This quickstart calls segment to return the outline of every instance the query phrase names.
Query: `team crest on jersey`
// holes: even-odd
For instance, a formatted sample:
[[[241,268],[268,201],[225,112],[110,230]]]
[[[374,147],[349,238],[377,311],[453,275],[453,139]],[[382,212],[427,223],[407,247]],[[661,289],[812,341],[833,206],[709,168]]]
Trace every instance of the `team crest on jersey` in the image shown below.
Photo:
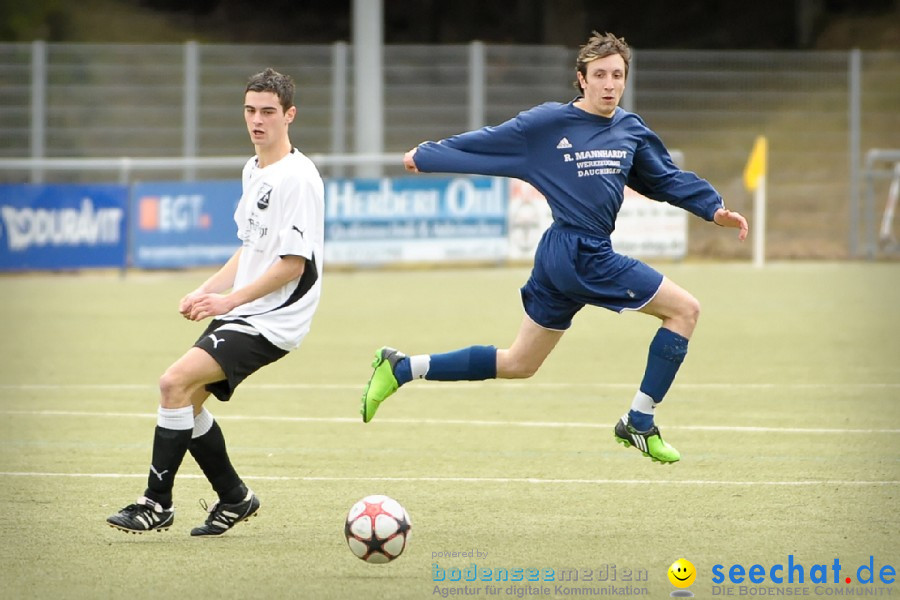
[[[261,188],[260,195],[257,200],[257,206],[260,210],[264,210],[268,208],[270,200],[271,193],[273,188],[270,184],[264,183]]]

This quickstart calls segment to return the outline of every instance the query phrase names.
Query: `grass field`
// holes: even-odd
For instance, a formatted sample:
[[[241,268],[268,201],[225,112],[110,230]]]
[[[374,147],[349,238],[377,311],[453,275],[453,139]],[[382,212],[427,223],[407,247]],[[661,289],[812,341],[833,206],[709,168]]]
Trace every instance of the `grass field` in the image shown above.
[[[900,566],[900,264],[784,263],[757,270],[742,264],[662,264],[659,268],[698,297],[704,308],[686,363],[656,418],[668,440],[682,451],[683,462],[663,467],[613,443],[611,427],[631,401],[657,321],[646,316],[585,309],[539,374],[529,381],[445,384],[414,381],[383,406],[374,422],[363,426],[356,411],[374,348],[387,343],[413,353],[444,351],[476,343],[509,344],[522,316],[517,293],[527,269],[327,273],[324,297],[312,332],[299,350],[247,380],[230,403],[209,406],[223,427],[235,466],[263,500],[260,516],[219,539],[191,539],[187,532],[205,518],[197,501],[214,495],[188,455],[175,485],[177,518],[171,531],[132,536],[107,528],[104,518],[143,492],[157,401],[156,379],[192,342],[201,329],[176,315],[177,300],[207,273],[2,277],[0,294],[5,333],[0,351],[0,591],[4,598],[428,598],[451,592],[512,597],[579,597],[633,585],[631,597],[669,597],[668,566],[680,557],[689,559],[699,572],[692,590],[698,598],[713,596],[712,566],[787,564],[789,555],[807,569],[839,559],[852,583],[806,584],[811,596],[864,590],[898,593],[898,584],[879,585],[876,572],[884,565]],[[413,535],[407,553],[390,565],[370,566],[351,556],[342,535],[343,518],[354,501],[371,493],[386,493],[403,503],[413,519]],[[451,577],[476,563],[479,569],[554,569],[556,583],[434,582],[434,563]],[[877,583],[858,586],[856,568],[873,558]],[[559,582],[561,571],[592,572],[595,581]],[[471,551],[482,556],[445,556],[438,553]],[[767,581],[751,588],[785,588]]]

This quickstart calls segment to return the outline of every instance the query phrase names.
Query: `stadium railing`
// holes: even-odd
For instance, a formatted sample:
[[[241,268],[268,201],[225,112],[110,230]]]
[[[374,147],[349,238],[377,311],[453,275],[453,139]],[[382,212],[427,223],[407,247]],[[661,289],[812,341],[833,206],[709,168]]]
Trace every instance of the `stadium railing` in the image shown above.
[[[892,233],[900,185],[900,149],[871,149],[866,155],[863,174],[865,191],[863,207],[864,237],[864,253],[867,258],[874,258],[880,254],[900,254],[900,246]],[[878,182],[890,181],[881,220],[881,226],[876,233],[876,216],[878,212],[876,202]],[[858,231],[858,222],[851,225]]]
[[[240,168],[247,162],[249,155],[237,156],[195,157],[115,157],[103,158],[99,157],[81,158],[0,158],[0,171],[16,172],[22,175],[31,173],[30,181],[43,180],[44,173],[49,171],[70,172],[100,172],[115,173],[117,182],[121,184],[131,183],[136,172],[171,171],[180,171],[183,180],[196,180],[198,170],[228,171],[228,177],[239,178]],[[403,153],[381,153],[379,154],[309,154],[309,158],[319,167],[341,167],[402,165]]]

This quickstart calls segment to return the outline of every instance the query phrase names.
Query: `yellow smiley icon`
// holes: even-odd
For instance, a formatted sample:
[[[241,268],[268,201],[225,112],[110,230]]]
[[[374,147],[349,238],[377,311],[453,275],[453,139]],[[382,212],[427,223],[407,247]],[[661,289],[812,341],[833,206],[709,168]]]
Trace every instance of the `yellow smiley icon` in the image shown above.
[[[667,573],[670,581],[675,587],[682,588],[686,588],[692,585],[696,578],[696,570],[693,564],[687,560],[682,558],[675,561],[669,568]]]

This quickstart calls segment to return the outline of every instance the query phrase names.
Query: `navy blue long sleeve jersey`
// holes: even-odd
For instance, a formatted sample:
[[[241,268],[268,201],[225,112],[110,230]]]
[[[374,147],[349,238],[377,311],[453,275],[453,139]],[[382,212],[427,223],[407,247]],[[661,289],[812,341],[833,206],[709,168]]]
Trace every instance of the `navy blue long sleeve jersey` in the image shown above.
[[[461,134],[436,142],[425,142],[418,147],[414,160],[418,169],[424,172],[446,172],[515,177],[528,182],[541,192],[548,201],[555,223],[609,237],[614,229],[616,216],[622,204],[626,185],[647,197],[672,204],[710,221],[718,208],[723,207],[722,198],[710,184],[693,173],[680,170],[674,163],[659,137],[647,127],[639,116],[618,108],[610,119],[579,110],[572,102],[565,104],[552,102],[543,104],[523,112],[503,124]]]

